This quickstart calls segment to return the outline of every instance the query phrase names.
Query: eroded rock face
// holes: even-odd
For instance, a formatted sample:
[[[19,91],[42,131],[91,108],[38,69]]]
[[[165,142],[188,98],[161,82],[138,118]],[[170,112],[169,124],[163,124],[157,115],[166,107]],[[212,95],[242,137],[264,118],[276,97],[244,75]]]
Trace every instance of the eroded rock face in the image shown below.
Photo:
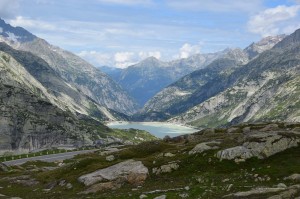
[[[85,186],[89,186],[94,184],[98,182],[108,181],[112,181],[121,180],[121,181],[136,185],[142,184],[146,179],[148,175],[148,168],[144,166],[142,162],[140,161],[136,161],[131,159],[114,165],[106,168],[102,169],[96,171],[79,177],[78,180],[79,182],[84,183]]]
[[[261,159],[265,158],[292,147],[296,147],[300,141],[300,139],[291,135],[281,135],[278,133],[258,133],[250,135],[249,136],[246,141],[242,146],[238,146],[220,151],[216,154],[219,159],[226,159],[230,160],[235,159],[248,159],[252,157],[256,157]]]
[[[219,148],[220,147],[216,146],[220,144],[220,142],[212,141],[210,142],[206,142],[198,144],[190,151],[189,152],[190,156],[192,154],[201,153],[208,150],[219,149]]]

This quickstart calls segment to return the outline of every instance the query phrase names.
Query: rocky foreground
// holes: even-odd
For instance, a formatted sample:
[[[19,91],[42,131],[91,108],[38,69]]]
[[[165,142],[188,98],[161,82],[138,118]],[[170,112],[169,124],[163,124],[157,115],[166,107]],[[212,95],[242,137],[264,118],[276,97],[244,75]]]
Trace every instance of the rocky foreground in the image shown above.
[[[270,124],[245,124],[224,129],[208,129],[189,135],[172,138],[167,137],[160,141],[145,142],[141,144],[132,146],[121,146],[105,148],[88,155],[79,155],[73,159],[55,163],[29,162],[20,166],[10,167],[0,164],[0,197],[5,198],[19,197],[24,198],[154,198],[158,199],[169,198],[257,198],[280,199],[300,198],[300,124],[274,123]]]

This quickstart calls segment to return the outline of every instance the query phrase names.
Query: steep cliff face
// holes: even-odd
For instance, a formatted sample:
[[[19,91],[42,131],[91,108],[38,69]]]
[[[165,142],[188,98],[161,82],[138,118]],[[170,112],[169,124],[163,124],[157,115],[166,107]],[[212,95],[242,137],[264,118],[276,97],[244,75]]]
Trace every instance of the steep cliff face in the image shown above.
[[[186,112],[169,120],[182,123],[188,123],[200,127],[209,127],[246,122],[269,121],[281,121],[296,122],[300,121],[300,100],[299,102],[300,86],[299,72],[300,60],[299,54],[300,50],[300,45],[299,29],[295,32],[281,41],[271,49],[261,54],[255,59],[244,66],[238,68],[227,78],[222,80],[216,81],[214,85],[216,87],[223,85],[230,80],[233,81],[231,85],[212,97],[193,107]]]
[[[93,100],[98,104],[110,109],[127,114],[131,114],[136,111],[137,105],[131,97],[116,83],[105,74],[79,57],[58,47],[52,46],[44,40],[33,35],[24,29],[19,27],[13,27],[1,20],[0,23],[0,27],[5,27],[0,37],[0,41],[4,42],[16,49],[30,52],[46,61],[47,64],[75,90],[79,91]]]
[[[112,116],[112,111],[106,109],[98,104],[93,100],[87,96],[78,89],[67,83],[64,79],[60,77],[58,73],[54,70],[41,58],[36,56],[29,52],[22,51],[16,50],[12,48],[4,43],[0,43],[0,50],[7,53],[16,59],[20,63],[22,64],[29,74],[39,82],[42,86],[48,90],[48,99],[53,99],[51,102],[63,110],[69,110],[74,113],[78,113],[88,115],[96,118],[99,120],[114,120],[118,118],[118,116]]]
[[[67,111],[64,111],[56,106],[56,98],[38,81],[18,62],[10,55],[4,52],[0,51],[0,134],[0,150],[31,150],[44,147],[80,143],[91,143],[93,139],[99,138],[104,133],[108,133],[110,130],[99,122],[94,121],[97,125],[89,123],[89,121],[82,122],[78,117]]]

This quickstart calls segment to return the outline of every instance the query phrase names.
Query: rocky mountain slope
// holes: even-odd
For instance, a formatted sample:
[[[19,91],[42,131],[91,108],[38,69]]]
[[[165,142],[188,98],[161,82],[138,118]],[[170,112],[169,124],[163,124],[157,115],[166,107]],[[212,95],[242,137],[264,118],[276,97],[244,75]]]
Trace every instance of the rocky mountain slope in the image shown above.
[[[43,86],[43,84],[38,81],[15,59],[10,55],[0,50],[0,105],[1,109],[0,116],[0,150],[30,150],[52,146],[73,144],[82,142],[91,143],[93,138],[101,138],[101,132],[104,134],[112,131],[99,122],[89,119],[82,115],[78,117],[67,111],[60,109],[56,98],[50,93],[51,91]]]
[[[232,73],[242,67],[249,62],[249,60],[253,59],[258,56],[259,53],[272,47],[279,41],[283,39],[283,36],[278,36],[274,37],[267,37],[257,43],[252,44],[244,50],[238,49],[228,49],[222,58],[217,59],[205,68],[196,71],[182,78],[176,82],[165,88],[150,100],[145,105],[141,114],[137,116],[137,119],[148,119],[153,120],[162,119],[166,119],[184,112],[196,105],[197,105],[221,92],[228,87],[232,85],[238,75],[232,75]],[[241,68],[241,73],[244,71]]]
[[[74,101],[70,100],[66,102],[68,106],[61,99],[67,99],[64,94],[73,91],[57,76],[51,70],[44,61],[30,53],[17,51],[11,48],[5,44],[1,43],[0,46],[0,143],[0,154],[9,152],[18,153],[22,153],[38,149],[48,149],[54,147],[78,147],[86,145],[93,145],[95,141],[102,140],[102,143],[118,142],[123,143],[135,143],[144,140],[153,140],[155,137],[146,132],[135,130],[114,130],[110,129],[97,120],[84,114],[77,112],[80,104],[76,102],[78,95],[74,92]],[[104,117],[97,108],[98,104],[94,103],[93,113],[98,118]],[[69,111],[73,108],[77,108],[75,112]],[[46,74],[48,78],[42,78]],[[53,87],[54,82],[57,88]],[[44,81],[39,81],[41,77]],[[57,89],[61,89],[58,93]],[[93,103],[90,99],[89,103]]]
[[[234,124],[244,122],[271,121],[286,121],[295,122],[300,120],[299,97],[299,87],[300,83],[299,74],[300,58],[299,60],[300,44],[300,30],[286,37],[280,42],[276,44],[273,48],[262,53],[256,58],[247,64],[238,68],[225,78],[212,80],[216,82],[210,87],[204,90],[206,93],[222,87],[217,94],[211,96],[182,114],[169,120],[178,122],[187,123],[200,127],[225,125],[229,123]]]
[[[63,78],[66,82],[79,91],[89,97],[97,103],[107,108],[126,114],[131,114],[135,111],[137,106],[133,99],[117,84],[105,74],[79,57],[58,47],[52,46],[44,40],[33,35],[24,29],[19,27],[15,28],[6,23],[2,20],[0,20],[0,27],[2,28],[2,32],[0,35],[0,40],[6,43],[16,49],[30,52],[39,57],[45,60],[52,69]]]
[[[153,57],[148,58],[135,65],[130,66],[127,68],[120,71],[107,71],[109,75],[125,89],[138,102],[141,107],[152,97],[158,92],[165,87],[187,74],[200,68],[204,68],[214,60],[221,56],[222,56],[223,52],[216,52],[218,53],[200,54],[194,55],[190,57],[185,59],[181,59],[169,62],[163,62]]]
[[[243,124],[228,128],[206,129],[193,134],[144,143],[135,146],[107,147],[90,154],[79,155],[73,159],[62,162],[47,163],[41,162],[29,162],[19,166],[7,167],[0,164],[0,184],[1,188],[0,193],[4,197],[40,198],[45,196],[49,198],[138,198],[165,199],[198,198],[217,199],[222,198],[237,199],[256,199],[260,198],[273,199],[298,199],[300,195],[300,159],[299,155],[300,149],[300,124],[294,123],[261,123],[259,124]]]

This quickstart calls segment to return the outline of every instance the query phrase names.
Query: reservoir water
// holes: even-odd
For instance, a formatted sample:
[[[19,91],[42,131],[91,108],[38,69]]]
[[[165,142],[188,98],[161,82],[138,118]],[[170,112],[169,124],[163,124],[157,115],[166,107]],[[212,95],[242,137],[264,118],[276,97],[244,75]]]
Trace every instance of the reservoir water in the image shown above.
[[[148,131],[149,132],[155,136],[159,138],[163,138],[167,135],[171,136],[169,137],[174,137],[180,135],[193,133],[199,131],[199,130],[185,126],[183,126],[175,124],[160,122],[111,122],[106,125],[111,128],[122,129],[130,129],[130,128]]]

